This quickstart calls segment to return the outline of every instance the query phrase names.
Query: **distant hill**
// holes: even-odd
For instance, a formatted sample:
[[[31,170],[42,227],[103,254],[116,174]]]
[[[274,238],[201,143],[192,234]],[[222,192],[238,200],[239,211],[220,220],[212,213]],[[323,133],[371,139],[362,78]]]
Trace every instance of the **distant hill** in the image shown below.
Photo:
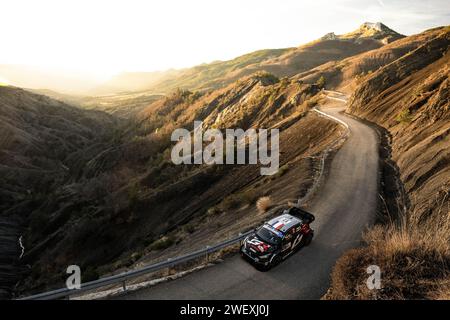
[[[53,99],[85,109],[103,111],[116,116],[124,118],[130,118],[155,101],[165,96],[162,95],[153,94],[146,92],[125,92],[111,95],[91,96],[72,95],[64,94],[52,90],[44,89],[27,89],[30,91],[39,94],[45,95]]]
[[[349,93],[353,91],[357,85],[363,81],[363,79],[388,64],[423,45],[423,44],[437,36],[442,31],[438,28],[425,31],[419,34],[406,37],[400,37],[398,40],[385,45],[375,50],[372,50],[346,58],[342,60],[332,61],[298,74],[296,78],[303,80],[303,81],[313,83],[321,77],[325,78],[327,87],[341,90]]]
[[[393,41],[397,40],[404,37],[380,22],[374,23],[368,22],[364,22],[359,28],[352,32],[341,35],[335,35],[334,33],[330,33],[321,39],[339,39],[343,40],[347,39],[351,39],[355,40],[360,39],[374,39],[382,41],[384,43],[389,43]]]
[[[146,90],[156,93],[168,93],[178,88],[192,90],[211,90],[223,87],[240,78],[259,71],[269,72],[279,77],[291,76],[331,61],[338,60],[364,52],[381,47],[385,44],[404,37],[381,23],[365,23],[356,30],[341,36],[337,36],[332,33],[310,43],[294,48],[260,50],[236,58],[228,61],[220,61],[201,65],[190,68],[159,73],[127,73],[121,74],[104,84],[103,88],[120,88],[131,91]]]
[[[72,95],[81,95],[86,94],[94,87],[100,85],[101,81],[97,79],[94,79],[87,74],[70,74],[47,69],[24,65],[10,65],[0,64],[0,83],[5,82],[8,84],[23,88],[27,88],[49,90]]]
[[[168,77],[175,76],[179,75],[180,70],[173,70],[149,72],[124,72],[117,75],[113,77],[109,80],[102,84],[90,89],[86,94],[95,95],[110,95],[112,92],[117,94],[139,91],[143,91],[147,89],[151,86],[160,81]]]
[[[355,31],[342,35],[337,35],[330,33],[317,40],[298,47],[277,49],[265,49],[246,54],[227,61],[217,61],[184,69],[150,72],[124,72],[103,83],[96,79],[90,79],[83,75],[63,76],[58,73],[33,67],[16,65],[0,65],[0,82],[6,81],[11,84],[20,87],[42,90],[49,90],[65,94],[84,96],[99,96],[115,94],[127,94],[131,92],[146,92],[146,94],[167,94],[178,88],[182,89],[206,91],[221,88],[244,76],[260,71],[270,72],[279,77],[291,76],[318,66],[330,61],[340,60],[353,55],[374,49],[404,37],[381,23],[365,23]]]
[[[118,75],[100,87],[93,90],[96,93],[108,92],[108,93],[124,91],[141,91],[145,90],[157,93],[167,93],[177,88],[188,89],[195,89],[200,86],[207,88],[209,82],[214,82],[225,76],[229,73],[266,60],[277,57],[292,49],[269,49],[256,51],[236,58],[228,61],[219,61],[207,64],[203,64],[189,68],[177,70],[171,70],[163,72],[146,72],[124,73]],[[116,89],[111,91],[112,87]]]

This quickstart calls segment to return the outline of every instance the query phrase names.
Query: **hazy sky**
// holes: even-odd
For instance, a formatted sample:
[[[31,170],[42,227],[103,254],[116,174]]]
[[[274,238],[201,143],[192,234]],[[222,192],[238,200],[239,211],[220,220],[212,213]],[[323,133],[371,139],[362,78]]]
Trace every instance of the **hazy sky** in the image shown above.
[[[136,0],[117,1],[113,0],[38,0],[0,0],[0,23],[1,37],[0,64],[24,64],[57,69],[87,71],[100,76],[108,76],[121,71],[147,71],[186,67],[205,62],[228,59],[257,49],[295,46],[317,38],[328,32],[343,33],[351,31],[366,21],[376,22],[380,21],[397,31],[408,35],[436,26],[450,24],[450,0],[425,1],[421,0],[398,1],[382,0],[315,0],[311,1],[285,0]]]

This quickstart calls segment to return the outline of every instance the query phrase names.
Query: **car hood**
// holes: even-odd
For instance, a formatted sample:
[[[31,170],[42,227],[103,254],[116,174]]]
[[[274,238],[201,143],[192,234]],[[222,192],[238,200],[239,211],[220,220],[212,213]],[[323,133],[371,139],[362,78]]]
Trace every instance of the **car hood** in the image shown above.
[[[256,234],[253,234],[248,237],[245,242],[247,248],[249,248],[253,249],[256,253],[260,254],[272,251],[273,247],[274,246],[270,244],[261,240]]]

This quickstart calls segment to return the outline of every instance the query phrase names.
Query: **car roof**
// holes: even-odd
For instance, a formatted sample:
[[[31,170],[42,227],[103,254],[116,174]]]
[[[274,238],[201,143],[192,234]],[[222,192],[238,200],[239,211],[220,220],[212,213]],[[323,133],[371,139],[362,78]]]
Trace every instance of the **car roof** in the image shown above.
[[[283,214],[279,216],[274,218],[266,223],[275,229],[280,231],[284,233],[285,232],[293,226],[301,223],[300,219],[289,214]]]

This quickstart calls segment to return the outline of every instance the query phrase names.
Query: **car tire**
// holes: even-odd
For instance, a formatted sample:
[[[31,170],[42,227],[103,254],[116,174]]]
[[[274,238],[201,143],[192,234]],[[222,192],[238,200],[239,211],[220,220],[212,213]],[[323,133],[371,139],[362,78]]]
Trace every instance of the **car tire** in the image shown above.
[[[310,232],[305,238],[304,246],[308,246],[312,241],[314,234],[313,232]]]
[[[275,266],[279,264],[280,262],[281,264],[282,258],[280,254],[277,254],[271,261],[271,263],[267,266],[269,270],[270,269]]]

